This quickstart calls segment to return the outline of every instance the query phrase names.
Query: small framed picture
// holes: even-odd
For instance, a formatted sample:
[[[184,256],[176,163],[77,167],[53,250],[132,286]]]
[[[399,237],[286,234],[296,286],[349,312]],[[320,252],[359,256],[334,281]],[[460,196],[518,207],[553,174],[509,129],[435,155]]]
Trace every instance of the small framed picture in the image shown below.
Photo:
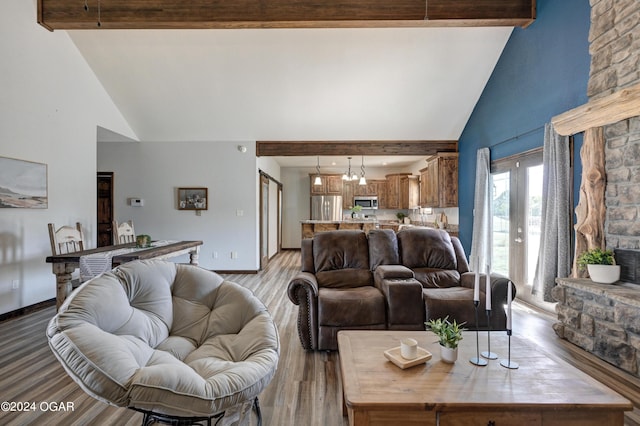
[[[178,188],[178,210],[208,210],[208,188]]]

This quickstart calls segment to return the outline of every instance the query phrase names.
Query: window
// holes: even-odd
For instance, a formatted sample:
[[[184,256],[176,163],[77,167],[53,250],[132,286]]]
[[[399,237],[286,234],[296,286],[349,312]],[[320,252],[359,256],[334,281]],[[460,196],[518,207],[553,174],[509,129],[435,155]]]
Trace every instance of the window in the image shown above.
[[[542,148],[493,162],[491,169],[493,226],[492,245],[492,271],[510,277],[519,291],[518,297],[531,303],[535,303],[531,295],[531,288],[534,278],[540,241],[543,169],[542,162]]]

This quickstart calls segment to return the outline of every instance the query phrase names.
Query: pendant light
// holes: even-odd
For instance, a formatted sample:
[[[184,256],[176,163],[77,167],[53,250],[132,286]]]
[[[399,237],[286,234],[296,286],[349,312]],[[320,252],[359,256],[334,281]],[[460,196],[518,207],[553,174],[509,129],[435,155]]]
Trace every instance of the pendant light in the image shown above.
[[[320,174],[319,157],[318,155],[317,159],[317,163],[316,170],[317,173],[316,176],[314,180],[314,185],[322,185],[322,182]]]
[[[359,181],[359,185],[365,185],[367,184],[365,176],[364,159],[363,155],[362,157],[361,172],[360,180]]]
[[[351,158],[353,157],[348,157],[348,161],[349,165],[348,167],[348,171],[345,172],[342,177],[342,180],[346,181],[350,181],[351,179]]]

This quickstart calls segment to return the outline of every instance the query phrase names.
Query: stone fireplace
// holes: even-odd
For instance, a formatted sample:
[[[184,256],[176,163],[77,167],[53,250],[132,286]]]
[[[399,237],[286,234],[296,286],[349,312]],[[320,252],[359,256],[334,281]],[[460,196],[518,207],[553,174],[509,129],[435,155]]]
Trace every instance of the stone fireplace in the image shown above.
[[[640,251],[640,116],[640,110],[636,109],[629,117],[603,126],[604,148],[604,169],[606,173],[606,184],[604,194],[604,204],[605,210],[603,236],[607,248],[620,250],[618,258],[622,265],[623,274],[630,282],[608,285],[593,283],[590,279],[578,278],[558,279],[552,294],[558,303],[556,307],[559,322],[554,325],[554,329],[559,336],[640,378],[640,287],[637,283]],[[637,88],[640,82],[640,0],[591,0],[591,24],[589,37],[591,61],[588,89],[589,103],[609,97],[630,87]]]

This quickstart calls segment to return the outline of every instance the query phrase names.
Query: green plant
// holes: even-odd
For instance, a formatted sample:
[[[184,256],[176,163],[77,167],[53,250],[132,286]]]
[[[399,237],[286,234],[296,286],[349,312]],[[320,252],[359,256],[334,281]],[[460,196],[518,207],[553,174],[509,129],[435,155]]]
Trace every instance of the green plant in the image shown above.
[[[615,263],[614,254],[612,250],[603,250],[599,248],[594,248],[581,253],[577,260],[578,265],[581,270],[584,270],[588,264],[607,265],[614,265]]]
[[[438,336],[439,342],[440,345],[454,349],[457,348],[459,341],[463,339],[462,333],[465,329],[463,327],[465,323],[464,322],[459,324],[454,320],[453,322],[449,321],[448,316],[443,319],[439,318],[435,320],[431,319],[425,323],[426,328],[430,330]]]
[[[355,213],[360,212],[362,210],[362,206],[358,205],[351,207],[351,211]]]
[[[406,214],[402,212],[398,212],[397,211],[396,216],[398,219],[398,220],[402,222],[406,216]]]

